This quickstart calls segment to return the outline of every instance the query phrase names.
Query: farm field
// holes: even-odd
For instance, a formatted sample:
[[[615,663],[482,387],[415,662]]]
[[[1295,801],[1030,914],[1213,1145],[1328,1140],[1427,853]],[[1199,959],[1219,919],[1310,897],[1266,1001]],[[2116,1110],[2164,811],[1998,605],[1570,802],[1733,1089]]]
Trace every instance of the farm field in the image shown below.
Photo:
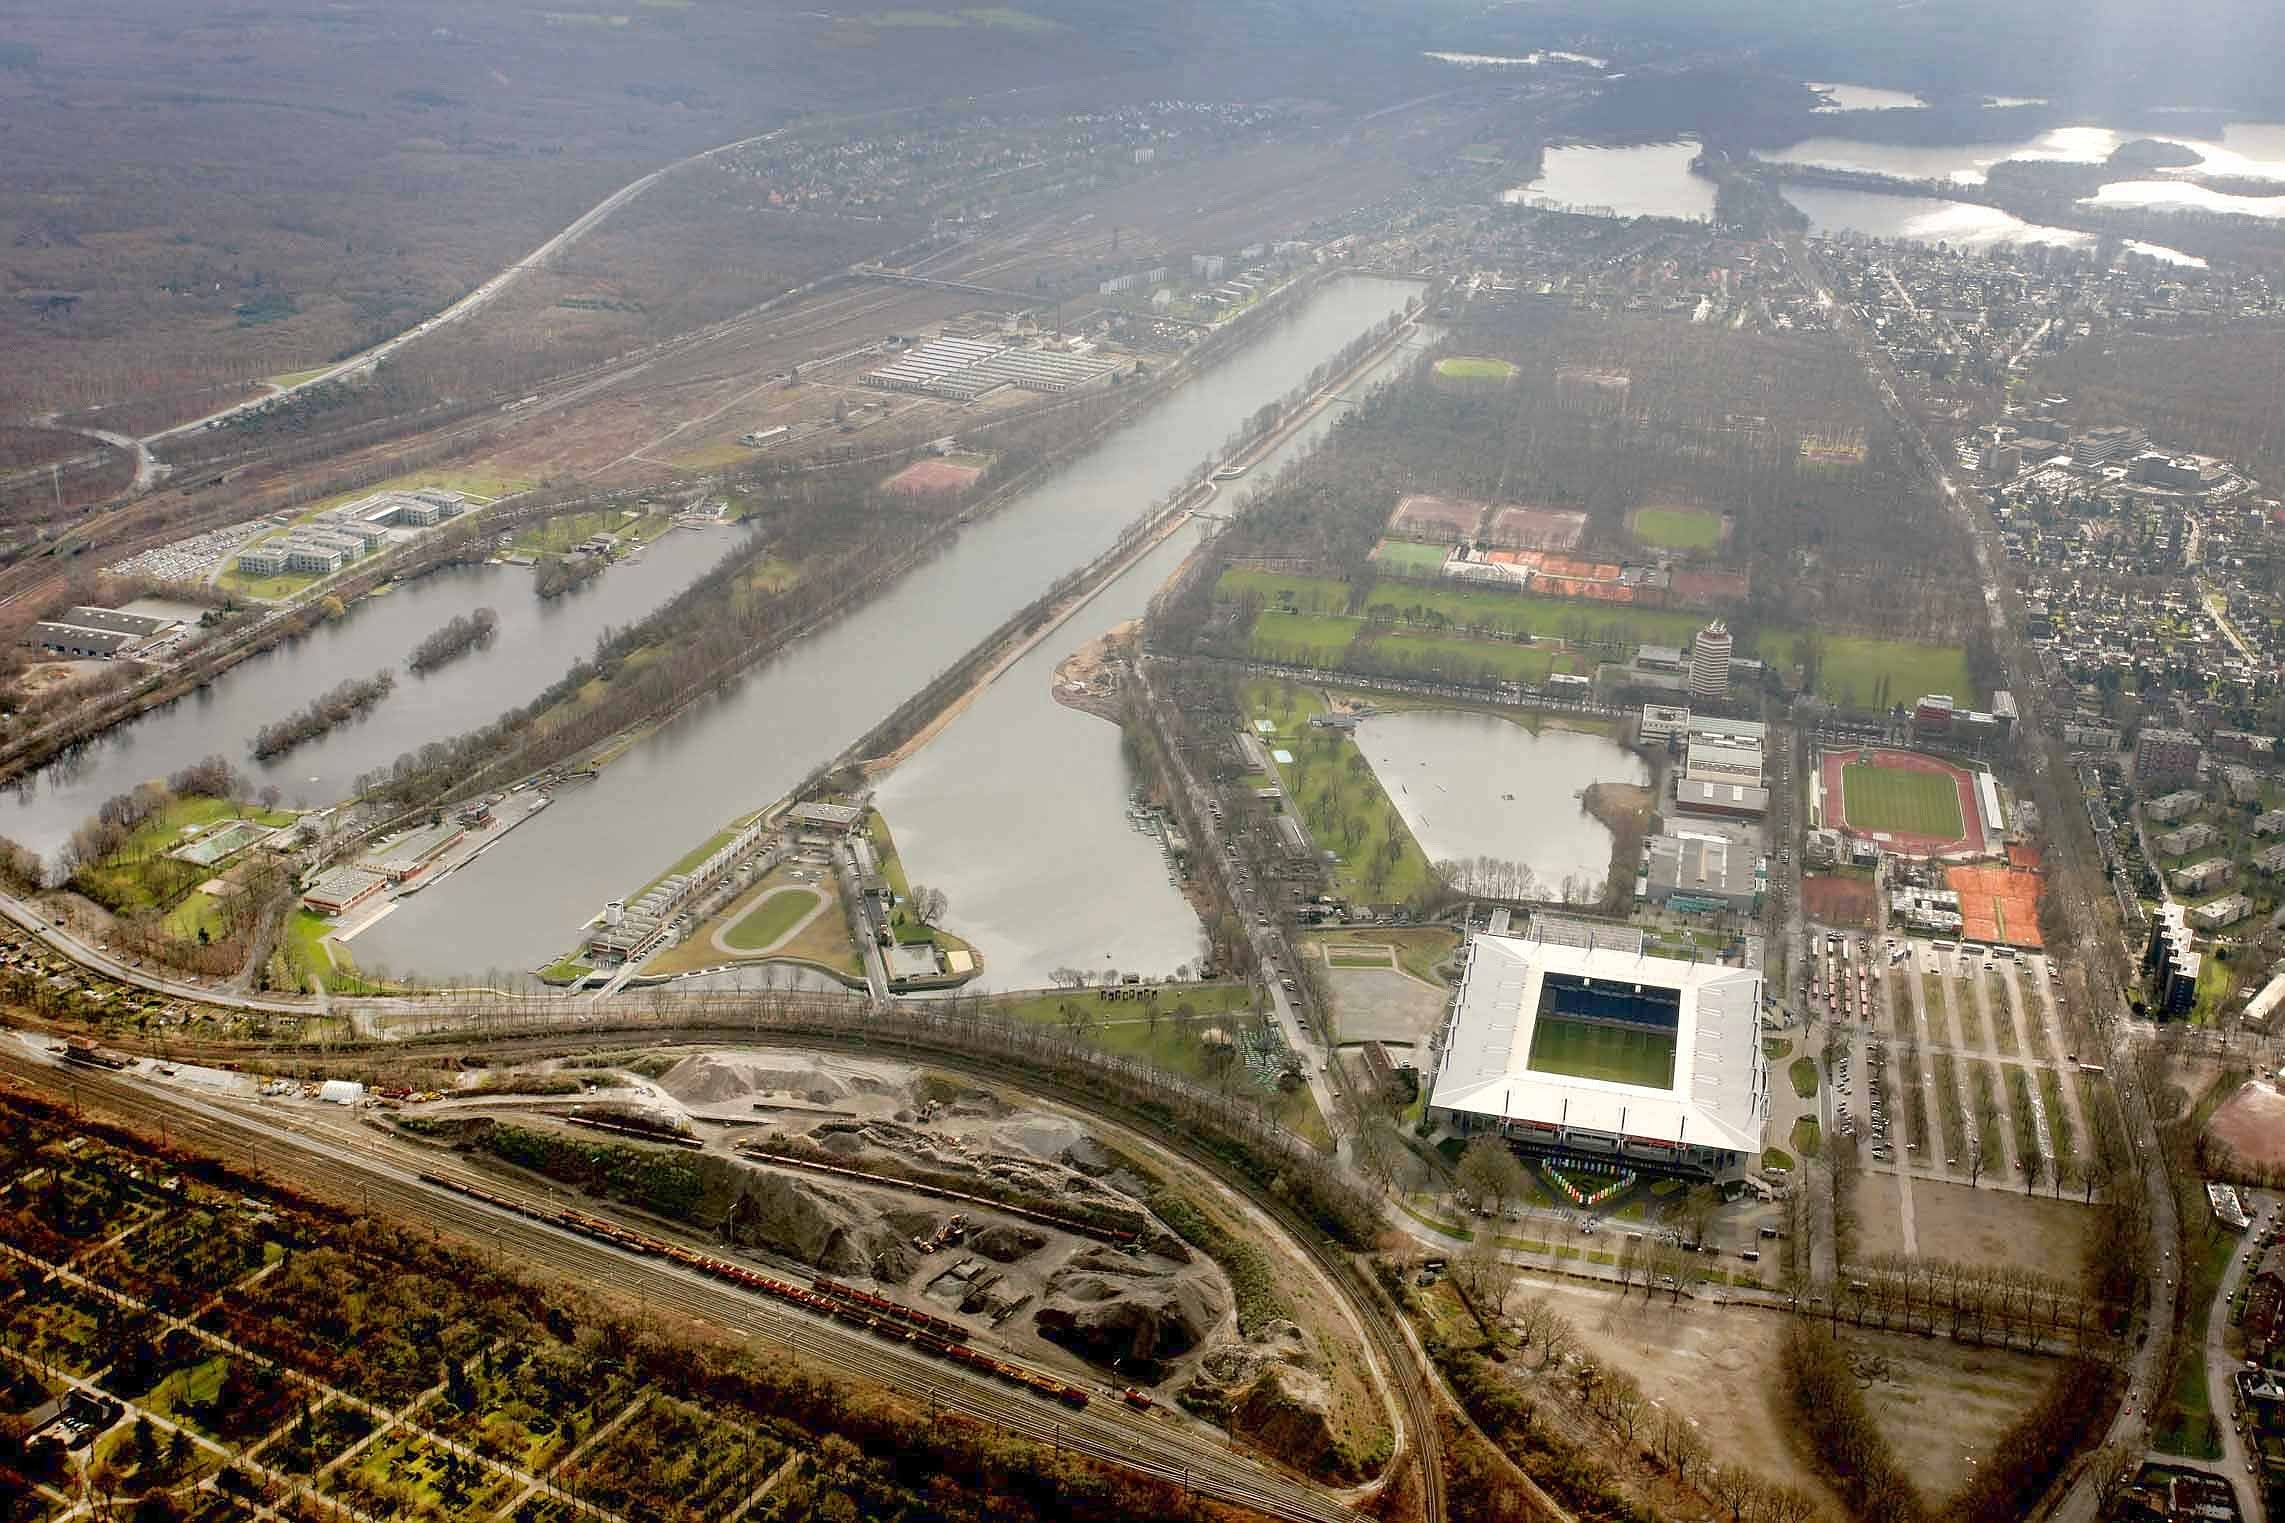
[[[1849,824],[1855,829],[1917,835],[1946,840],[1960,838],[1965,832],[1955,780],[1946,773],[1908,770],[1853,762],[1842,769],[1845,813]]]
[[[1535,1023],[1528,1062],[1532,1070],[1662,1090],[1673,1083],[1676,1043],[1674,1032],[1568,1019],[1542,1014]]]

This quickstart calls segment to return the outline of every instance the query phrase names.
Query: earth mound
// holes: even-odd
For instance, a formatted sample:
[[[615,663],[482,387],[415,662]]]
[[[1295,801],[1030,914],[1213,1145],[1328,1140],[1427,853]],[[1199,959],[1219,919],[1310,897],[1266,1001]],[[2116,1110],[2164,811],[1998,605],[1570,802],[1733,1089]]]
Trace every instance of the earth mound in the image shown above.
[[[1047,1280],[1045,1298],[1033,1317],[1040,1332],[1096,1363],[1140,1363],[1175,1357],[1190,1351],[1222,1321],[1229,1307],[1219,1284],[1199,1277],[1168,1278],[1136,1258],[1109,1247],[1095,1247],[1078,1254]]]

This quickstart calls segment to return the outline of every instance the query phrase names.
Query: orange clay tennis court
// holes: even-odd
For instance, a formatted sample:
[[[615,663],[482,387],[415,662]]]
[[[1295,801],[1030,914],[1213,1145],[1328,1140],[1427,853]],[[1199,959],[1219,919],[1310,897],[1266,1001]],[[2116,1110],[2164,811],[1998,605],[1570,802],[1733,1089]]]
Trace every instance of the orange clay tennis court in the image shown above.
[[[1959,896],[1964,939],[2037,950],[2044,946],[2037,918],[2042,879],[2036,874],[1993,865],[1946,868],[1946,885]]]

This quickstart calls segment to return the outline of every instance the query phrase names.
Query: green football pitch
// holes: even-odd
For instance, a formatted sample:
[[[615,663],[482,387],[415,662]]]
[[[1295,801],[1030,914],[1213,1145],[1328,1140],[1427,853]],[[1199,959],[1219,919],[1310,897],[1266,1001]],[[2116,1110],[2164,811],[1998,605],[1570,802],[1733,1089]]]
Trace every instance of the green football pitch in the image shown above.
[[[1955,779],[1948,774],[1892,768],[1857,761],[1842,768],[1843,806],[1848,825],[1858,830],[1911,834],[1943,840],[1960,839],[1965,833]]]
[[[1534,1027],[1528,1063],[1531,1070],[1655,1089],[1672,1088],[1676,1042],[1674,1031],[1576,1020],[1542,1014]]]

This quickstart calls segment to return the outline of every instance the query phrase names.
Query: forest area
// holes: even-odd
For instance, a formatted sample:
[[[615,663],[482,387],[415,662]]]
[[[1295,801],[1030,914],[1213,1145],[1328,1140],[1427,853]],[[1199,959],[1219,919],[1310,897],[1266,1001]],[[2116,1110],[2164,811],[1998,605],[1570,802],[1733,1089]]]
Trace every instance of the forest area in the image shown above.
[[[1961,549],[1913,474],[1848,349],[1826,336],[1765,336],[1711,331],[1627,315],[1601,318],[1526,304],[1470,311],[1445,346],[1447,354],[1496,357],[1518,368],[1505,383],[1447,379],[1429,364],[1349,410],[1323,447],[1259,490],[1213,547],[1219,565],[1249,558],[1348,582],[1355,591],[1391,575],[1434,582],[1436,572],[1373,557],[1399,499],[1419,493],[1586,515],[1575,555],[1637,566],[1657,562],[1744,574],[1749,591],[1732,620],[1746,642],[1758,626],[1808,627],[1881,638],[1962,639],[1974,623]],[[1658,550],[1629,529],[1642,508],[1726,519],[1727,542],[1709,550]],[[1193,578],[1171,613],[1198,623],[1213,572]],[[1419,664],[1394,650],[1383,663],[1394,674]],[[1620,609],[1582,601],[1582,620]],[[1645,591],[1623,601],[1655,609],[1659,596]],[[1690,607],[1686,579],[1667,606]],[[1515,677],[1507,657],[1484,667]]]
[[[2285,330],[2248,324],[2184,338],[2121,332],[2101,344],[2076,344],[2044,360],[2035,383],[2046,394],[2069,398],[2065,413],[2076,426],[2092,426],[2129,420],[2147,429],[2152,439],[2231,459],[2274,492],[2285,479],[2285,419],[2275,402],[2285,391]]]

